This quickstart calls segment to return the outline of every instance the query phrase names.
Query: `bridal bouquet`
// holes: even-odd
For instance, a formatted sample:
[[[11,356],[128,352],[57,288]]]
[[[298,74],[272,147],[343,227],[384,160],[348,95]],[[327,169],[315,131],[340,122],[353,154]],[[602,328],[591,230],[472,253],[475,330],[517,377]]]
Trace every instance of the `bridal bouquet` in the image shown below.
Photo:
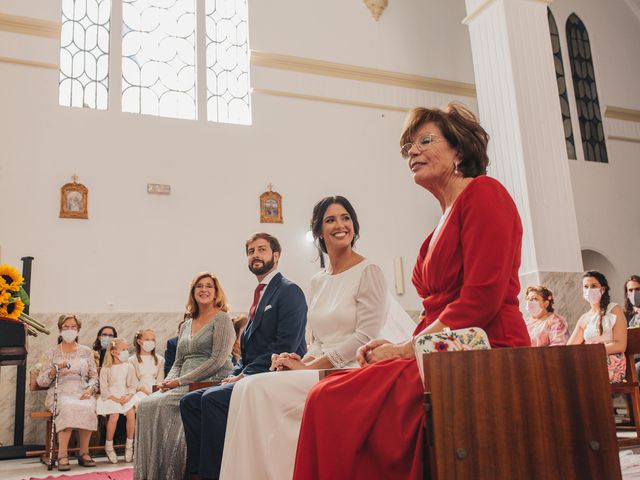
[[[0,316],[10,320],[21,321],[27,325],[27,330],[30,335],[37,336],[38,331],[49,335],[50,332],[45,325],[24,313],[24,308],[29,305],[29,298],[22,286],[25,280],[16,269],[9,265],[4,264],[0,266]]]

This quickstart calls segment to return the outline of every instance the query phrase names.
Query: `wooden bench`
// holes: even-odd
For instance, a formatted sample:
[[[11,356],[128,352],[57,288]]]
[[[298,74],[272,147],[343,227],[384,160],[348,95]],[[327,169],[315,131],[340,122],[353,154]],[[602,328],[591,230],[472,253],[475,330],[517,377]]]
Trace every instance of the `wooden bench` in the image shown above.
[[[635,356],[640,354],[640,328],[629,328],[627,331],[627,346],[625,351],[626,365],[626,376],[623,382],[611,384],[611,388],[612,394],[623,394],[629,397],[629,413],[631,422],[630,426],[618,425],[618,429],[623,430],[627,429],[635,432],[635,438],[622,438],[618,440],[620,447],[627,447],[640,445],[640,385],[638,379],[635,363]]]
[[[560,347],[520,348],[438,353],[423,356],[427,431],[426,438],[425,477],[432,480],[467,479],[481,480],[510,479],[616,480],[621,478],[620,464],[604,345],[598,344]]]

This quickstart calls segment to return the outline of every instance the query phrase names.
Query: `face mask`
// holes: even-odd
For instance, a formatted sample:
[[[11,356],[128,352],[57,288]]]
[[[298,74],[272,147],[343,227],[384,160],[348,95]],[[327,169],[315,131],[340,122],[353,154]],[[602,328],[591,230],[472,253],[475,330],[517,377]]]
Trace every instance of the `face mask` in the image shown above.
[[[118,357],[121,362],[125,362],[128,360],[129,356],[129,352],[125,350],[119,353]]]
[[[635,307],[640,307],[640,290],[636,290],[632,292],[629,292],[627,296],[630,303]]]
[[[72,330],[64,330],[61,332],[61,336],[64,342],[69,343],[73,342],[77,337],[78,335],[78,331],[74,329]]]
[[[103,350],[106,350],[113,339],[114,337],[108,335],[104,335],[100,337],[100,341],[101,347]]]
[[[145,341],[142,343],[142,347],[146,352],[150,352],[154,350],[155,346],[155,342],[153,341]]]
[[[602,296],[602,294],[599,288],[590,288],[586,289],[583,289],[583,298],[588,302],[591,304],[595,304],[599,303]]]
[[[527,301],[526,308],[527,311],[534,317],[538,315],[542,312],[542,308],[537,301]]]

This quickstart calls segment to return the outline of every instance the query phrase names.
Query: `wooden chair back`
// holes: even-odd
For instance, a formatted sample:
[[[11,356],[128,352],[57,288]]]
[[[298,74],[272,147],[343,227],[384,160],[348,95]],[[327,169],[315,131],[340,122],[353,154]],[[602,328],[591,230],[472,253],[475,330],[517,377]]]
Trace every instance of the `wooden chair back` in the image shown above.
[[[432,479],[467,479],[484,480],[500,478],[581,480],[586,478],[613,480],[621,478],[612,403],[603,344],[558,347],[520,348],[440,353],[423,356],[425,376],[429,473]]]
[[[635,356],[640,354],[640,327],[627,328],[627,346],[625,352],[627,373],[626,377],[627,381],[631,382],[638,383],[638,378],[635,366]]]

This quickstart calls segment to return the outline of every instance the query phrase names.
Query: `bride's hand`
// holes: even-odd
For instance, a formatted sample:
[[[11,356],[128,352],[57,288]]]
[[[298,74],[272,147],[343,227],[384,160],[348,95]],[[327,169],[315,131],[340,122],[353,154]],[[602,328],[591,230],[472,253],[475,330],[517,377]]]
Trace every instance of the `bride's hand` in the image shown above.
[[[299,355],[298,355],[294,353],[288,353],[284,352],[286,353],[276,354],[272,354],[271,359],[271,365],[269,369],[271,371],[280,370],[283,368],[277,368],[280,366],[280,362],[282,359],[290,357],[300,359]]]
[[[362,367],[390,357],[378,358],[385,353],[384,345],[393,346],[390,341],[383,339],[374,339],[358,349],[356,357],[359,364]],[[375,353],[373,353],[379,349],[383,349]]]
[[[279,357],[276,361],[276,367],[278,371],[287,370],[298,370],[307,369],[308,367],[302,360],[299,355],[294,353],[290,354],[284,354]]]

